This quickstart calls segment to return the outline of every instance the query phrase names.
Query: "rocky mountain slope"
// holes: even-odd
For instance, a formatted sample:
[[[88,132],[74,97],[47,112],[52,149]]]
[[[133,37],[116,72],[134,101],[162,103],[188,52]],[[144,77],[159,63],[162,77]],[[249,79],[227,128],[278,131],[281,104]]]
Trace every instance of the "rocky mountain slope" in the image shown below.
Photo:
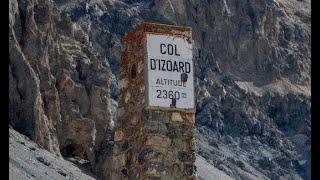
[[[310,67],[311,63],[310,0],[248,0],[244,1],[222,0],[103,0],[99,1],[87,0],[37,0],[9,0],[9,71],[10,87],[9,120],[13,128],[24,134],[46,149],[60,156],[76,155],[90,162],[92,171],[103,178],[103,171],[108,164],[104,161],[112,155],[113,131],[118,95],[119,64],[121,45],[121,37],[138,24],[144,21],[170,24],[187,25],[193,28],[197,112],[196,116],[197,136],[197,152],[212,165],[234,179],[310,179],[311,93]]]
[[[58,179],[87,180],[102,179],[91,173],[87,166],[87,161],[78,157],[67,157],[64,159],[52,153],[43,149],[38,145],[33,142],[27,137],[23,135],[11,128],[9,128],[9,179],[54,179]],[[232,178],[225,174],[223,171],[219,170],[212,165],[206,162],[201,156],[197,157],[196,165],[198,169],[197,175],[199,179],[222,179],[227,180]]]
[[[68,161],[49,152],[43,149],[39,146],[33,142],[27,137],[19,133],[11,128],[9,128],[9,179],[69,179],[81,179],[92,180],[97,179],[85,166],[84,164],[78,163],[76,161],[72,162],[71,160]]]

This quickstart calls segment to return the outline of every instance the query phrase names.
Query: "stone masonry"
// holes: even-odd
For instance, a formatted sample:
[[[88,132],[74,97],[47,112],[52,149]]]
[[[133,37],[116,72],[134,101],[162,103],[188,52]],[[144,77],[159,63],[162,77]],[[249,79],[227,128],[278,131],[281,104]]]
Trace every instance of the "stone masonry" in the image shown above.
[[[114,155],[112,158],[113,170],[112,168],[111,179],[196,179],[195,154],[195,109],[159,108],[147,107],[146,53],[146,40],[145,32],[179,36],[191,41],[191,28],[187,27],[148,23],[142,23],[124,37],[122,44],[123,45],[120,66],[120,94],[118,111],[116,128],[114,138],[115,144],[113,150]]]

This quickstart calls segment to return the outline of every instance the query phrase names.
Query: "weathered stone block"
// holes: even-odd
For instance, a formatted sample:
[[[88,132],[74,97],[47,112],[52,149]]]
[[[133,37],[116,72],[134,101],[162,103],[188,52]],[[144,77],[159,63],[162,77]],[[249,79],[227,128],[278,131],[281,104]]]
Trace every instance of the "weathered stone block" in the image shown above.
[[[144,166],[144,174],[147,175],[156,176],[160,176],[160,173],[164,172],[165,170],[166,172],[166,167],[160,163],[154,162],[148,162],[150,163],[146,163]]]
[[[167,151],[167,153],[166,151],[164,155],[163,153],[162,162],[168,166],[169,166],[180,161],[178,160],[177,156],[178,158],[178,154],[176,150],[171,149],[172,145]]]
[[[125,133],[125,135],[128,139],[129,138],[133,135],[134,131],[133,133],[134,130],[129,127],[124,129]]]
[[[176,138],[172,138],[172,145],[171,143],[172,149],[184,150],[185,152],[188,148],[188,144],[187,141],[182,139],[178,137]]]
[[[186,114],[185,117],[186,122],[193,124],[195,123],[195,119],[194,114]]]
[[[167,125],[168,131],[168,133],[167,131],[169,137],[172,138],[180,136],[186,136],[191,137],[195,136],[195,130],[194,126],[189,124],[183,123],[178,123],[180,124],[175,123],[171,123]]]
[[[125,78],[121,80],[120,83],[120,90],[122,90],[128,88],[129,81],[128,78]]]
[[[171,118],[172,121],[183,122],[183,118],[182,118],[180,113],[176,112],[173,112]]]
[[[172,169],[174,173],[178,174],[181,170],[180,165],[177,163],[176,163],[172,165]]]
[[[143,129],[144,132],[145,130],[145,133],[157,133],[159,129],[159,122],[155,121],[149,121]]]
[[[116,132],[115,130],[114,141],[121,141],[123,139],[124,135],[123,131],[121,130],[117,130]]]
[[[189,148],[191,151],[195,151],[196,149],[195,142],[195,138],[191,138],[189,141]]]
[[[157,125],[159,125],[158,129],[159,127],[159,134],[163,135],[167,135],[167,130],[168,132],[166,123],[160,123]]]
[[[164,148],[168,148],[170,146],[171,142],[171,140],[169,138],[155,135],[153,136],[149,136],[146,142],[146,145],[151,146],[159,146]]]
[[[120,108],[118,108],[117,111],[117,116],[123,116],[125,113],[126,112],[124,107]]]
[[[125,103],[128,103],[131,97],[131,93],[129,92],[128,91],[125,95]]]
[[[126,162],[126,154],[119,154],[121,155],[117,155],[113,157],[113,166],[116,170],[116,168],[124,167]]]
[[[140,116],[135,115],[135,117],[134,115],[131,119],[131,123],[132,125],[136,125],[139,121],[140,120]]]
[[[147,149],[144,149],[140,152],[138,157],[138,161],[140,164],[144,162],[146,160],[148,160],[152,158],[156,158],[155,157],[160,155],[159,153],[154,150],[150,148],[145,148]]]
[[[155,111],[149,110],[149,119],[151,119],[164,123],[170,122],[170,114],[167,112],[159,111]]]
[[[148,168],[146,172],[145,173],[145,174],[150,175],[159,175],[159,174],[156,169],[152,168]]]
[[[123,127],[128,127],[129,123],[128,118],[123,116],[123,117],[120,118],[120,116],[117,120],[119,121],[117,121],[117,125]]]
[[[122,152],[122,147],[121,149],[122,143],[115,143],[113,147],[113,152],[114,154],[118,154]]]

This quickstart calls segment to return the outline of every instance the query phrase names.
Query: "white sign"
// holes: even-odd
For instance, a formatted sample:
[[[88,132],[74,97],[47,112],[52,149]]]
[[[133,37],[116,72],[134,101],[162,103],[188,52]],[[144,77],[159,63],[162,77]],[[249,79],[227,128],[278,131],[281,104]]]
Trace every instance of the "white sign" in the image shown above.
[[[168,107],[172,107],[186,109],[194,109],[194,101],[193,66],[192,43],[181,37],[166,35],[147,34],[147,67],[149,106]]]

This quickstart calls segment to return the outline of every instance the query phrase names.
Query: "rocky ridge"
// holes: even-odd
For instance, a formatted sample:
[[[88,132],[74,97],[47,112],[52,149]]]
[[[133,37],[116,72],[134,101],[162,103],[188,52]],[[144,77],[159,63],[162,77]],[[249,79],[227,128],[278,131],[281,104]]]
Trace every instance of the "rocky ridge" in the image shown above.
[[[113,143],[113,124],[116,111],[118,95],[118,76],[121,45],[121,37],[138,24],[144,21],[192,26],[193,30],[196,82],[197,112],[196,116],[197,136],[197,152],[211,164],[235,179],[310,179],[310,136],[311,132],[310,109],[311,86],[310,75],[310,39],[310,1],[282,0],[250,0],[243,2],[227,0],[214,1],[200,0],[170,0],[166,1],[154,0],[122,0],[87,1],[77,0],[67,1],[61,0],[51,1],[41,0],[37,1],[27,0],[23,1],[9,0],[9,57],[10,99],[9,110],[10,124],[16,129],[26,135],[46,149],[59,155],[76,155],[88,160],[91,164],[93,171],[100,175],[104,166],[101,159],[110,156]]]

